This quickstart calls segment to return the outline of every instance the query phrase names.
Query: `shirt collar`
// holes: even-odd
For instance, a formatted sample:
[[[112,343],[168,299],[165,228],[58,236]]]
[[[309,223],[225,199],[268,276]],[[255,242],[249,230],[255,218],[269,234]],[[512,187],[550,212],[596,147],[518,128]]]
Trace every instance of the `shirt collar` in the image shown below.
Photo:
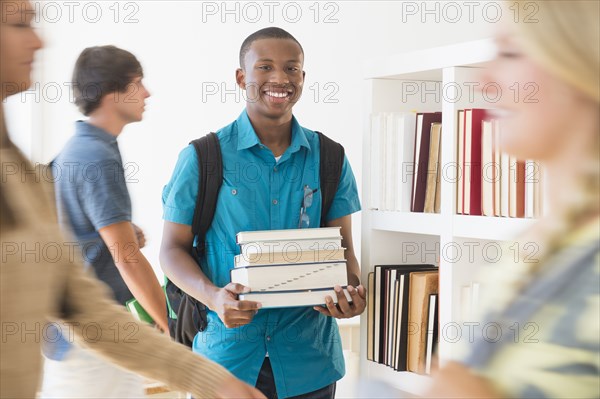
[[[76,135],[91,136],[99,139],[105,142],[110,143],[117,143],[117,137],[100,128],[95,126],[85,121],[80,120],[76,122],[75,129]]]
[[[238,133],[238,140],[237,151],[250,148],[256,145],[261,145],[260,141],[251,123],[246,110],[244,110],[240,115],[236,121]],[[299,124],[294,116],[292,116],[292,137],[289,149],[291,152],[295,152],[302,146],[306,148],[310,151],[310,146],[303,128]]]

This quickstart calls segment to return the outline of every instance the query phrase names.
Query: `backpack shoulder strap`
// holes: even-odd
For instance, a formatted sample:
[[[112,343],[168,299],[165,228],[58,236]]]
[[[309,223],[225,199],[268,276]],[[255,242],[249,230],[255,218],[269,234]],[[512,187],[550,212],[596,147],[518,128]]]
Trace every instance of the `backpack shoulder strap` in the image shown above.
[[[198,194],[196,200],[196,204],[193,218],[192,229],[193,235],[198,237],[196,250],[199,255],[204,251],[206,233],[212,222],[216,207],[219,191],[223,180],[222,163],[222,159],[220,145],[217,135],[212,132],[207,135],[191,142],[194,146],[198,158],[199,176]]]
[[[315,132],[319,135],[320,147],[320,185],[322,200],[322,209],[320,225],[324,228],[326,221],[326,217],[337,191],[341,176],[345,153],[342,145],[332,140],[320,132]]]

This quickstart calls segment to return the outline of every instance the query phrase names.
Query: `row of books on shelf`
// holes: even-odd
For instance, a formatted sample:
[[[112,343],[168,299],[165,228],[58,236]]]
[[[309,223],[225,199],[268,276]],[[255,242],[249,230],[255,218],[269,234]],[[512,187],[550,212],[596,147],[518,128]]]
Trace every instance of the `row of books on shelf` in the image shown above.
[[[371,139],[370,208],[385,211],[440,213],[441,203],[441,175],[445,173],[441,159],[442,112],[423,113],[394,112],[372,114],[371,119]],[[458,111],[457,150],[455,165],[457,187],[456,214],[527,218],[539,217],[542,212],[542,187],[543,173],[539,164],[529,160],[520,160],[500,150],[501,130],[500,121],[494,118],[488,110],[475,108]]]
[[[457,156],[459,168],[457,168],[457,214],[527,218],[540,217],[542,212],[543,196],[542,187],[543,173],[539,164],[530,160],[520,160],[499,150],[502,132],[501,122],[492,116],[489,110],[481,109],[467,109],[458,111]]]
[[[430,374],[437,366],[436,353],[439,331],[438,315],[439,311],[438,289],[439,283],[439,270],[433,265],[376,265],[373,272],[369,274],[368,289],[369,296],[367,312],[367,360],[386,365],[398,371],[409,371],[421,374]]]
[[[442,115],[440,112],[432,113],[393,112],[373,114],[371,118],[371,141],[370,208],[380,210],[391,211],[440,213],[441,187],[440,180]]]
[[[348,282],[346,262],[339,227],[239,232],[236,237],[241,253],[234,257],[234,268],[230,270],[231,281],[250,288],[251,292],[238,295],[240,300],[260,301],[263,308],[292,307],[321,305],[325,303],[325,297],[330,296],[337,303],[337,296],[334,290],[335,285],[343,287],[347,300],[351,300],[346,288]]]

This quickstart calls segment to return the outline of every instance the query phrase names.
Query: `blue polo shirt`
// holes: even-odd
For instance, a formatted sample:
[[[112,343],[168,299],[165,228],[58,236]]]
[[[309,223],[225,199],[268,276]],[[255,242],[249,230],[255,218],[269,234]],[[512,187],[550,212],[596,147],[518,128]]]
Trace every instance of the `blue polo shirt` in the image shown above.
[[[120,222],[131,221],[132,207],[126,184],[122,160],[116,137],[102,129],[82,120],[75,123],[75,133],[52,163],[58,213],[62,227],[68,229],[76,239],[86,268],[91,267],[95,275],[109,287],[115,300],[123,304],[133,297],[114,262],[111,251],[105,244],[98,231],[104,227]],[[44,345],[44,354],[54,360],[62,360],[70,348],[66,338],[62,337],[51,344]]]
[[[241,251],[236,243],[236,233],[244,231],[297,228],[306,185],[313,189],[319,187],[319,139],[317,133],[302,127],[293,117],[291,145],[277,162],[271,150],[261,144],[245,110],[236,121],[217,132],[221,146],[224,176],[212,225],[206,234],[207,252],[201,263],[202,272],[217,286],[223,287],[230,282],[230,270],[234,265],[233,257]],[[341,379],[345,371],[341,342],[336,321],[309,308],[261,309],[250,324],[236,328],[227,329],[214,311],[208,311],[208,329],[197,334],[193,346],[194,351],[222,365],[243,381],[254,386],[267,351],[272,365],[278,396],[284,398],[299,395],[319,389]],[[196,202],[199,174],[195,149],[190,145],[181,152],[171,179],[163,191],[164,220],[191,226]],[[347,159],[345,159],[338,189],[326,219],[332,220],[360,211],[360,204],[355,179]],[[321,194],[319,189],[313,196],[313,203],[307,210],[310,220],[310,227],[318,227],[321,216]]]
[[[53,167],[57,205],[61,224],[72,232],[79,243],[86,267],[91,266],[99,279],[108,285],[112,292],[115,300],[122,304],[133,298],[115,263],[110,250],[106,245],[99,233],[100,229],[121,222],[132,222],[132,206],[126,182],[122,159],[116,137],[102,129],[83,121],[77,121],[75,127],[75,134],[68,142],[53,162]]]

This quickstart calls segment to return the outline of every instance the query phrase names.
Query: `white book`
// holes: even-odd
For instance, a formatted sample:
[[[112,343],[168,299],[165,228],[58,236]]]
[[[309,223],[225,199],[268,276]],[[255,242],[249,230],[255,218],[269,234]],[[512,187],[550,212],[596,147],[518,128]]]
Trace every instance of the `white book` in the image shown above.
[[[470,312],[471,316],[471,320],[476,320],[479,316],[479,305],[480,287],[480,283],[476,282],[472,282],[471,285],[471,310]]]
[[[385,172],[385,195],[384,210],[389,211],[395,210],[394,209],[395,196],[397,191],[397,164],[398,160],[397,145],[396,115],[393,113],[388,113],[386,116],[386,130],[385,132],[386,140]]]
[[[380,136],[381,138],[380,143],[380,147],[379,154],[380,152],[379,163],[379,172],[381,177],[380,192],[379,194],[380,198],[380,206],[379,210],[386,210],[387,181],[388,177],[387,169],[386,169],[388,153],[387,120],[387,113],[381,114]]]
[[[518,180],[518,160],[515,156],[509,155],[510,172],[509,187],[509,217],[518,217],[517,210],[518,204],[517,187],[520,182]]]
[[[535,198],[536,186],[539,180],[539,170],[535,161],[531,160],[527,160],[525,163],[525,218],[535,218]]]
[[[367,300],[367,360],[374,361],[374,318],[375,300],[374,273],[370,272],[368,275]]]
[[[482,123],[482,143],[481,147],[482,175],[482,180],[481,184],[482,192],[482,214],[485,216],[494,216],[494,194],[495,168],[493,160],[494,147],[493,138],[493,125],[492,121],[483,120]]]
[[[502,217],[509,217],[509,209],[510,197],[509,192],[511,173],[510,157],[507,153],[503,152],[501,154],[501,188],[500,211]]]
[[[413,184],[412,189],[412,195],[411,197],[412,201],[411,206],[411,210],[414,209],[414,203],[417,184],[418,168],[419,162],[420,146],[423,127],[423,123],[424,115],[418,113],[417,118],[415,136],[414,166],[414,172],[412,184]]]
[[[463,201],[464,188],[465,180],[465,176],[466,172],[464,166],[465,155],[464,152],[464,110],[459,110],[458,113],[457,153],[457,172],[458,176],[457,183],[457,208],[456,210],[457,214],[464,214]]]
[[[476,282],[472,282],[469,284],[461,287],[460,303],[461,315],[461,321],[464,323],[468,323],[477,322],[480,318],[479,310],[480,302],[480,283]]]
[[[334,251],[342,248],[341,242],[342,236],[335,238],[313,239],[292,240],[282,241],[283,240],[267,241],[258,241],[241,244],[241,254],[247,258],[255,254],[274,256],[291,256],[292,253],[308,250],[316,251],[325,250]]]
[[[416,113],[396,113],[396,129],[397,143],[396,152],[398,155],[396,167],[397,172],[396,183],[396,190],[394,210],[404,212],[410,212],[411,208],[411,194],[413,178],[415,157],[414,151],[416,122]]]
[[[369,209],[381,209],[381,199],[380,195],[381,185],[381,174],[380,161],[382,156],[381,151],[381,136],[382,114],[373,114],[371,117],[370,164],[370,194],[369,201],[370,199]]]
[[[472,285],[465,285],[461,287],[460,302],[460,316],[462,322],[472,322],[471,314],[472,298]]]
[[[431,374],[431,368],[432,362],[434,341],[435,323],[435,315],[437,304],[437,294],[431,294],[429,297],[429,301],[427,335],[426,351],[425,364],[425,374]]]
[[[465,166],[463,171],[464,177],[464,194],[463,192],[464,206],[463,213],[468,215],[471,213],[470,202],[471,195],[470,194],[472,185],[471,176],[472,176],[471,169],[474,165],[471,165],[472,156],[471,152],[472,144],[472,110],[470,109],[465,110],[465,131],[464,152]]]
[[[338,248],[340,249],[330,251],[326,250],[316,251],[292,251],[281,254],[252,254],[246,257],[242,254],[236,255],[234,258],[234,267],[236,268],[250,266],[270,265],[289,264],[311,263],[318,262],[337,262],[346,260],[344,254],[345,248]]]
[[[547,186],[545,182],[547,178],[547,174],[546,169],[539,165],[539,181],[535,188],[535,198],[534,217],[539,218],[546,214],[546,208],[544,205],[548,195],[547,190]]]
[[[493,122],[493,131],[494,153],[494,166],[495,170],[494,189],[494,216],[501,216],[501,162],[500,139],[500,121],[496,119]]]
[[[341,227],[324,227],[320,228],[289,229],[279,230],[270,230],[248,231],[239,232],[236,236],[236,240],[238,244],[242,244],[261,241],[273,241],[317,239],[337,238],[341,236]]]
[[[330,288],[336,285],[345,286],[348,284],[347,279],[347,271],[346,262],[329,263],[291,264],[266,266],[254,266],[237,268],[230,270],[231,282],[238,283],[250,288],[252,292],[273,291],[304,290]]]
[[[262,304],[262,309],[273,308],[302,307],[324,305],[326,296],[329,296],[333,299],[334,303],[338,303],[336,291],[331,287],[330,289],[303,291],[273,292],[267,292],[240,294],[238,299],[259,302]],[[351,297],[346,288],[342,289],[347,300],[351,302]]]

